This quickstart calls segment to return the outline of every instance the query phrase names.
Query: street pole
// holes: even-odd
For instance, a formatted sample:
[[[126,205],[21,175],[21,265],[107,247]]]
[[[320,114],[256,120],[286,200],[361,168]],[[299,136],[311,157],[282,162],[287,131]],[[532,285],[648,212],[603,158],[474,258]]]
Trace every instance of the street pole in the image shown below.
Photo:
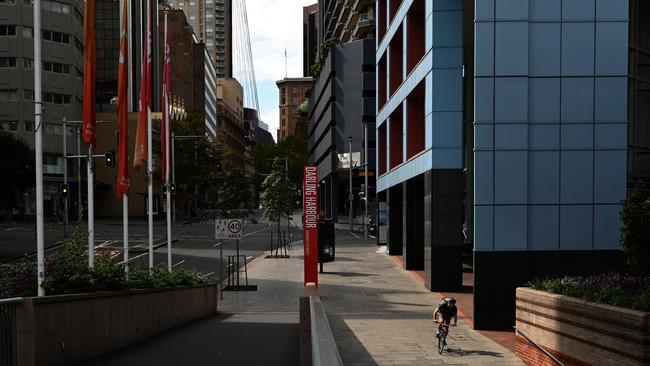
[[[88,259],[89,267],[92,268],[94,263],[94,189],[93,185],[94,181],[94,172],[93,166],[94,162],[92,144],[89,144],[88,148],[87,169],[87,183],[88,211],[87,215],[88,217]]]
[[[36,66],[34,68],[35,131],[35,149],[36,197],[36,220],[37,242],[37,265],[38,287],[38,296],[44,296],[45,294],[42,285],[45,273],[44,260],[44,229],[43,176],[43,140],[42,142],[43,133],[42,112],[43,114],[42,101],[42,95],[41,74],[42,70],[41,49],[41,5],[40,0],[33,0],[34,22],[34,62]]]
[[[348,136],[349,148],[349,202],[349,218],[350,232],[354,231],[353,230],[353,213],[352,209],[353,195],[352,169],[352,136]]]
[[[81,156],[81,131],[78,126],[76,130],[77,138],[77,180],[78,202],[78,224],[81,224],[82,220],[82,203],[81,180],[81,158],[78,156]]]
[[[369,199],[368,192],[368,124],[364,122],[364,192],[364,206],[365,210],[364,217],[364,228],[365,238],[367,239],[369,234],[368,233],[368,228],[369,230],[368,223],[369,220],[368,215],[368,197]]]
[[[67,187],[68,181],[68,173],[67,154],[67,133],[68,133],[66,117],[63,117],[63,154],[64,160],[63,158],[64,164],[64,183]],[[68,234],[68,200],[67,195],[63,197],[64,203],[64,238],[67,238]]]
[[[169,97],[165,91],[165,107],[168,110],[162,115],[166,118],[163,122],[165,125],[165,159],[164,163],[166,168],[165,171],[165,183],[167,187],[167,191],[166,204],[167,208],[166,212],[167,222],[167,259],[169,272],[172,272],[172,260],[171,245],[172,241],[171,218],[171,197],[170,172],[170,135],[169,112]],[[167,36],[168,28],[167,21],[168,13],[164,12],[164,32],[165,42],[167,42]],[[165,49],[165,53],[166,63],[170,61],[166,60],[169,56],[169,50]],[[166,43],[165,48],[169,47]]]
[[[175,183],[175,151],[174,134],[172,130],[171,132],[171,167],[172,179],[172,183]],[[175,196],[172,203],[172,222],[175,223],[176,221],[176,201]]]
[[[291,207],[288,213],[287,222],[287,229],[288,234],[289,242],[291,241],[291,234],[290,219],[293,208],[293,196],[291,199]],[[286,184],[289,184],[288,173],[288,158],[289,157],[285,156],[285,176]],[[292,191],[293,193],[293,188]]]
[[[154,265],[153,240],[153,178],[152,133],[152,122],[150,109],[148,107],[147,116],[147,121],[148,157],[147,161],[148,195],[148,228],[149,262],[149,268],[153,269]]]

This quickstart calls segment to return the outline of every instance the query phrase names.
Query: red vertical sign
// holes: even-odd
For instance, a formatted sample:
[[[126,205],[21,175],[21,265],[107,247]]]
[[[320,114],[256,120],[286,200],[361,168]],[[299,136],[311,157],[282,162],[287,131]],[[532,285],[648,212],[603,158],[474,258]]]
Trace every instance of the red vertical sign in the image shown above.
[[[304,254],[304,283],[313,283],[318,287],[318,221],[319,217],[318,196],[318,167],[310,166],[304,166],[304,172],[303,195],[303,232]]]

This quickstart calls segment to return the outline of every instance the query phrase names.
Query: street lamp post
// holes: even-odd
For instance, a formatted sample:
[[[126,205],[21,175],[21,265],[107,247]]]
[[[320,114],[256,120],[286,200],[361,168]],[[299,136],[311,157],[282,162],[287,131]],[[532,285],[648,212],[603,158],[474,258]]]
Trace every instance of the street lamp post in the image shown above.
[[[352,209],[353,197],[353,190],[352,169],[352,136],[348,137],[349,150],[349,154],[348,158],[349,164],[349,218],[350,232],[354,231],[353,230],[353,213]]]
[[[64,116],[63,121],[63,154],[64,158],[63,161],[64,169],[63,167],[64,173],[64,185],[68,185],[68,176],[67,153],[67,131],[68,133],[66,119]],[[64,200],[64,238],[67,238],[68,228],[68,199],[66,194],[63,198]]]
[[[368,233],[368,197],[369,199],[368,192],[368,127],[367,123],[364,123],[364,192],[364,206],[365,210],[364,215],[364,228],[365,238],[367,239],[369,234]]]

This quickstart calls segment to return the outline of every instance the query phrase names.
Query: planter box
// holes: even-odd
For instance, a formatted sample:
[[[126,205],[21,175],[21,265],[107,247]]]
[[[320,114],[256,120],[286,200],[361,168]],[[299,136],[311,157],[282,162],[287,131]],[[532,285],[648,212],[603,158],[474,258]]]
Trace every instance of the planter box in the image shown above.
[[[557,357],[567,365],[650,365],[650,313],[602,304],[594,303],[570,297],[524,288],[516,288],[516,326],[523,331],[533,340]],[[517,355],[529,365],[555,365],[550,359],[528,341],[519,335],[517,339]]]
[[[102,354],[125,346],[175,326],[215,313],[217,308],[217,284],[164,290],[141,290],[129,292],[67,295],[28,298],[16,308],[17,350],[17,365],[22,366],[51,365],[65,365],[76,364]]]

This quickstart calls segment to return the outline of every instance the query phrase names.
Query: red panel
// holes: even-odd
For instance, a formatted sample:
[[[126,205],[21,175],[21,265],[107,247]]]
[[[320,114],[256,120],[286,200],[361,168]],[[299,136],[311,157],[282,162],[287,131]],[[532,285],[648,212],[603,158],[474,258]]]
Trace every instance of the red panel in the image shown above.
[[[390,22],[392,22],[396,14],[398,9],[402,2],[402,0],[389,0],[390,4],[390,10],[389,8],[390,14]]]
[[[408,12],[408,21],[407,36],[408,40],[407,57],[407,75],[411,72],[420,61],[424,55],[425,51],[425,13],[424,0],[415,0]]]
[[[377,92],[378,96],[378,109],[381,110],[386,103],[387,98],[386,91],[387,81],[386,79],[387,75],[387,71],[386,54],[381,59],[379,63],[378,72],[378,88]]]
[[[386,8],[387,4],[385,0],[381,0],[377,2],[377,38],[380,42],[382,40],[386,32]]]
[[[379,175],[382,175],[386,173],[386,165],[387,167],[386,160],[387,154],[386,127],[388,122],[387,122],[380,126],[378,133],[379,144],[378,159]]]
[[[424,150],[425,134],[425,128],[424,121],[425,117],[424,108],[424,83],[420,83],[407,98],[407,127],[407,138],[408,142],[407,147],[407,157],[409,159]]]
[[[390,129],[389,133],[390,137],[390,164],[389,169],[393,170],[392,169],[399,165],[403,162],[403,126],[402,107],[396,109],[390,117]]]
[[[400,86],[403,80],[403,50],[402,27],[400,27],[391,41],[389,50],[390,62],[389,66],[390,68],[390,87],[389,94],[392,96]]]

